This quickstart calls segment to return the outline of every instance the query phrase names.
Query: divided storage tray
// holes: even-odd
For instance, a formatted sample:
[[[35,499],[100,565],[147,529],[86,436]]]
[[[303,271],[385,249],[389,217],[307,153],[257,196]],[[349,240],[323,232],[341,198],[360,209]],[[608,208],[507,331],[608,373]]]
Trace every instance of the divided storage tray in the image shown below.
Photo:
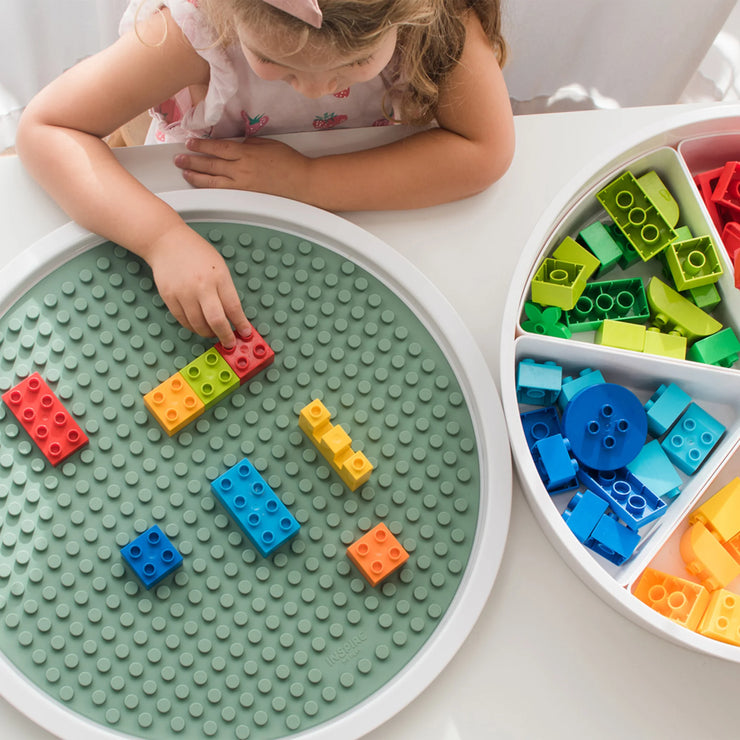
[[[169,437],[145,407],[143,396],[214,344],[179,328],[155,291],[148,268],[134,256],[70,224],[51,234],[4,268],[0,282],[0,383],[3,393],[38,371],[90,440],[52,467],[3,403],[0,415],[0,692],[45,729],[70,740],[114,738],[349,738],[365,734],[405,706],[441,671],[470,631],[490,592],[503,552],[510,512],[511,476],[508,441],[498,394],[481,354],[457,315],[422,275],[390,248],[341,218],[283,199],[243,193],[196,191],[166,195],[167,200],[226,257],[253,325],[276,353],[272,364]],[[247,475],[250,464],[301,527],[265,558],[251,545],[210,486],[230,468]],[[299,411],[318,397],[375,468],[369,480],[351,492],[298,425]],[[384,523],[410,557],[373,588],[347,556],[347,547]],[[164,548],[174,569],[147,591],[120,552],[145,531],[145,545]]]
[[[708,260],[700,269],[723,273],[715,285],[722,301],[705,311],[713,320],[740,335],[740,293],[735,287],[732,260],[693,177],[740,159],[740,108],[732,106],[690,111],[634,136],[576,177],[541,218],[530,237],[514,277],[505,312],[501,348],[501,391],[514,457],[527,498],[544,531],[567,562],[595,592],[635,622],[678,643],[725,659],[740,661],[740,646],[706,636],[652,609],[633,594],[647,567],[690,582],[675,598],[676,605],[701,585],[700,577],[686,569],[680,543],[689,528],[689,514],[740,475],[740,365],[731,339],[726,361],[712,365],[689,359],[665,349],[638,351],[619,347],[631,346],[628,334],[634,329],[641,345],[646,327],[663,328],[663,334],[654,333],[650,340],[680,341],[680,337],[666,335],[673,326],[653,310],[648,318],[641,292],[634,291],[634,282],[647,286],[654,277],[675,288],[667,258],[626,260],[602,276],[592,276],[591,281],[623,281],[611,286],[589,289],[588,298],[569,317],[584,322],[568,337],[563,325],[566,313],[524,306],[533,300],[533,280],[541,278],[547,269],[563,268],[560,278],[577,281],[552,255],[569,237],[583,244],[580,232],[597,221],[609,226],[615,221],[596,196],[614,181],[656,173],[679,207],[677,227],[688,227],[681,237],[705,237],[716,246],[719,265]],[[666,512],[637,529],[639,537],[619,528],[631,542],[626,559],[597,547],[585,534],[579,539],[566,521],[586,490],[582,463],[560,493],[543,467],[542,456],[532,454],[520,414],[549,405],[517,399],[517,373],[523,359],[562,368],[562,379],[578,378],[582,371],[600,371],[605,382],[627,388],[644,406],[662,386],[677,385],[712,421],[712,431],[692,436],[695,426],[683,436],[673,429],[647,435],[647,441],[664,442],[664,447],[696,444],[696,470],[675,464],[656,476],[656,489],[665,483],[662,499],[655,504]],[[615,321],[603,325],[598,311],[589,313],[601,291],[604,305],[621,313]],[[618,500],[605,512],[614,531],[629,517],[618,513]],[[566,451],[559,459],[566,464],[558,470],[567,479],[573,459]],[[659,188],[653,195],[670,212],[669,198]],[[728,618],[733,630],[740,625],[740,607]],[[740,594],[740,577],[725,585],[725,589]],[[540,433],[549,438],[558,428],[548,424]],[[599,517],[606,505],[591,499]],[[617,324],[618,340],[605,339]],[[642,483],[656,469],[642,470]],[[657,236],[657,229],[646,233],[652,239]],[[653,593],[664,593],[660,584]]]

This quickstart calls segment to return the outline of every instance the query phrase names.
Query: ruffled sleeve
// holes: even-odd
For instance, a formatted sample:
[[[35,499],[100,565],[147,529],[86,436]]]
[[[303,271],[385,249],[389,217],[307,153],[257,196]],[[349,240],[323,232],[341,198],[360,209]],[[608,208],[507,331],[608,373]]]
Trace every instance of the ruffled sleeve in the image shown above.
[[[210,79],[205,98],[193,107],[188,90],[184,90],[150,111],[157,122],[159,140],[182,141],[191,136],[208,137],[212,129],[221,119],[226,103],[236,94],[238,83],[235,71],[226,51],[217,36],[215,31],[197,5],[197,0],[131,0],[123,15],[119,25],[119,33],[122,34],[135,29],[136,24],[151,16],[163,7],[168,8],[173,19],[198,54],[208,62],[210,69]]]

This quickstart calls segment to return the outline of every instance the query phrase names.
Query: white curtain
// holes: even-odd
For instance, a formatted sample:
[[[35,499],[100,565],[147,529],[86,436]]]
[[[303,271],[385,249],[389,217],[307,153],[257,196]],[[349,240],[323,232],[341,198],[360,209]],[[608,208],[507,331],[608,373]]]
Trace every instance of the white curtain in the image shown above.
[[[737,0],[504,0],[504,33],[510,45],[510,59],[504,71],[515,112],[521,113],[586,108],[625,107],[676,103],[702,61],[735,5]]]
[[[118,22],[126,5],[127,0],[0,0],[0,151],[14,142],[17,120],[23,107],[36,92],[70,66],[110,44],[117,38]]]

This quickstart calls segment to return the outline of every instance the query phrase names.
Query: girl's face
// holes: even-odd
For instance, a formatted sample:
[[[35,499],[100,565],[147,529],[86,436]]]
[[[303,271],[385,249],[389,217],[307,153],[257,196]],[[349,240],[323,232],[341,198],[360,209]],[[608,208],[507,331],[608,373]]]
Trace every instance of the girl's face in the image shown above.
[[[378,75],[389,62],[393,55],[396,43],[396,29],[392,28],[383,35],[375,46],[348,57],[342,57],[335,51],[318,44],[308,44],[298,52],[290,50],[289,45],[276,34],[272,37],[259,36],[247,28],[241,28],[238,34],[243,52],[250,66],[257,76],[265,80],[287,82],[298,92],[308,98],[316,98],[341,91],[356,83],[367,81]]]

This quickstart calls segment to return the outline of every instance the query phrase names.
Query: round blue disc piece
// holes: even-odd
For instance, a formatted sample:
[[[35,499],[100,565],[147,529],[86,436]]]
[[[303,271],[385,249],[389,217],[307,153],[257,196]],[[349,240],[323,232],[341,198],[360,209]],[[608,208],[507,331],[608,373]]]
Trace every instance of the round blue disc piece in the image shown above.
[[[626,465],[636,457],[646,442],[647,428],[647,415],[639,399],[628,389],[612,383],[604,383],[584,388],[574,396],[564,410],[562,420],[563,434],[569,441],[573,455],[582,465],[600,471],[614,470]]]

